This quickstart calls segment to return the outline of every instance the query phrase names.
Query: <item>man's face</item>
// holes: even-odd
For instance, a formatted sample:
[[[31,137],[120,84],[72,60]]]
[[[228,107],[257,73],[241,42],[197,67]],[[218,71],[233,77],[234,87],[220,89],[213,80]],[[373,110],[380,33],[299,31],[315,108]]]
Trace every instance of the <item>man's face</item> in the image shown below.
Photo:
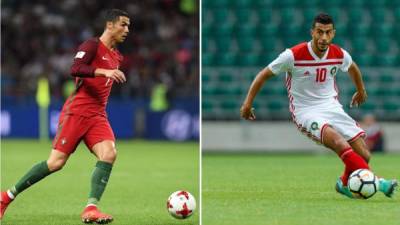
[[[335,35],[335,30],[333,26],[333,24],[327,24],[315,23],[314,27],[311,31],[312,39],[314,44],[320,52],[325,52],[328,48],[332,41]]]
[[[120,43],[124,41],[127,36],[129,32],[129,28],[130,22],[129,18],[124,16],[120,16],[117,22],[108,22],[107,24],[107,28],[111,30],[112,35],[117,42]]]

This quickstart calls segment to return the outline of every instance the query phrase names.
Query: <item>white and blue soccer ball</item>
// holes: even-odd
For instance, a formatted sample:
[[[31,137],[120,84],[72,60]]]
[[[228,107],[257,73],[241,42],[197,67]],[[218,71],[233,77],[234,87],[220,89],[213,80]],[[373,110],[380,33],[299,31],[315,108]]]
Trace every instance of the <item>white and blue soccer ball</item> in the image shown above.
[[[374,173],[367,169],[359,169],[355,171],[349,176],[348,185],[349,189],[355,198],[363,199],[367,199],[371,197],[378,191],[379,187],[379,181],[378,177],[374,175]]]
[[[167,201],[167,209],[171,216],[172,216],[178,219],[185,219],[191,216],[194,212],[196,208],[196,201],[192,194],[186,191],[180,190],[175,192],[170,195]]]

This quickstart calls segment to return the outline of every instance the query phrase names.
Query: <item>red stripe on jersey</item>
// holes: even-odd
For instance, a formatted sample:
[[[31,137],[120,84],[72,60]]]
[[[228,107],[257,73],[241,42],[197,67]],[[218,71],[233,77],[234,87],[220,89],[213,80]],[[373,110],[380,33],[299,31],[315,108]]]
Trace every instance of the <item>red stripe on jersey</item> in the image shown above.
[[[294,59],[295,61],[302,60],[315,60],[308,50],[307,43],[308,42],[303,42],[291,48],[291,50],[293,53]]]
[[[342,61],[334,61],[332,62],[328,62],[312,63],[294,63],[294,66],[301,66],[299,67],[306,66],[317,66],[332,65],[341,65],[342,63]]]
[[[309,51],[307,42],[303,42],[291,48],[292,53],[293,51],[294,59],[295,61],[304,60],[315,60],[314,58]],[[329,47],[328,55],[327,55],[326,59],[337,59],[339,60],[344,58],[344,54],[341,48],[338,46],[334,44],[330,44]]]
[[[344,54],[341,48],[338,46],[334,44],[330,44],[329,47],[329,51],[327,57],[327,59],[342,59],[344,58]]]

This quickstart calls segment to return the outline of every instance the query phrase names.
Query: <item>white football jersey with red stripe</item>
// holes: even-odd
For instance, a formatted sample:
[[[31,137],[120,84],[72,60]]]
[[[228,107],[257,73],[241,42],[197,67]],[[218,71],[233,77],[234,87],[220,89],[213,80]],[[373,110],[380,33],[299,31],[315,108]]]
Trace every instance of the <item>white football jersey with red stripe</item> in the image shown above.
[[[338,91],[336,86],[335,77],[339,69],[346,73],[352,63],[352,57],[343,49],[332,43],[322,58],[320,58],[312,51],[311,42],[304,42],[284,51],[272,62],[267,66],[275,75],[286,71],[286,86],[287,86],[291,112],[303,109],[308,109],[314,107],[331,107],[329,106],[340,104],[337,99],[338,95]]]

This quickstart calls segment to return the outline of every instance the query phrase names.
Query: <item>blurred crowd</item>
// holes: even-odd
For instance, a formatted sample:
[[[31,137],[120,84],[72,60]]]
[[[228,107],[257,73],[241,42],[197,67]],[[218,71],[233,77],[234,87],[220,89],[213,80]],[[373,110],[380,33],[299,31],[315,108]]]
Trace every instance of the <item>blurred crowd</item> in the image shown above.
[[[38,77],[44,76],[48,78],[52,97],[61,99],[65,98],[63,91],[73,80],[69,73],[70,67],[76,50],[80,43],[92,37],[100,35],[103,30],[103,25],[99,23],[99,17],[104,9],[118,8],[128,12],[131,18],[130,34],[124,43],[120,44],[119,49],[125,57],[120,69],[127,75],[127,83],[122,85],[117,84],[113,86],[112,97],[125,98],[147,97],[151,96],[153,88],[160,84],[166,86],[168,97],[189,97],[198,95],[199,78],[198,55],[198,26],[198,0],[157,0],[135,1],[115,0],[111,1],[85,0],[3,0],[1,17],[2,39],[1,64],[2,96],[13,98],[28,98],[35,95]]]

